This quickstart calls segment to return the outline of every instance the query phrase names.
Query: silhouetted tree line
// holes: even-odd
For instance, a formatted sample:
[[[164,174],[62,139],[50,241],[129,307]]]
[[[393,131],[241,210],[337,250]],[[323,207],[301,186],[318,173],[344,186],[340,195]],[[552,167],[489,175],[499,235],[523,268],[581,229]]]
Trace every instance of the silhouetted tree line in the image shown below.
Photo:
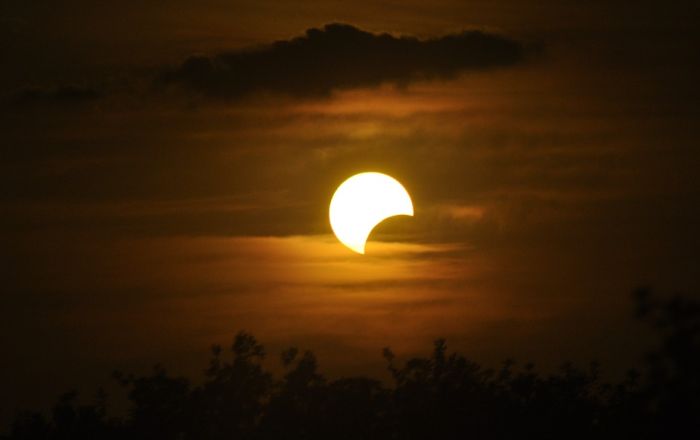
[[[556,374],[539,374],[531,364],[520,366],[507,360],[499,370],[487,369],[457,353],[448,353],[445,340],[437,340],[430,358],[414,358],[400,365],[387,347],[383,354],[394,382],[387,385],[372,378],[356,377],[329,380],[319,373],[315,355],[292,348],[281,353],[285,374],[278,380],[260,364],[266,352],[251,334],[239,333],[226,356],[220,346],[215,346],[203,382],[196,386],[186,378],[170,376],[160,365],[147,377],[115,373],[115,378],[127,389],[131,407],[128,417],[119,419],[108,417],[103,393],[92,405],[77,404],[75,393],[67,394],[58,401],[49,418],[35,412],[20,413],[13,425],[9,439],[454,439],[496,439],[527,438],[551,439],[630,438],[700,438],[700,302],[686,299],[657,300],[646,289],[635,292],[637,315],[658,329],[664,341],[652,355],[642,373],[630,370],[625,380],[613,384],[602,382],[596,363],[583,370],[566,363]]]

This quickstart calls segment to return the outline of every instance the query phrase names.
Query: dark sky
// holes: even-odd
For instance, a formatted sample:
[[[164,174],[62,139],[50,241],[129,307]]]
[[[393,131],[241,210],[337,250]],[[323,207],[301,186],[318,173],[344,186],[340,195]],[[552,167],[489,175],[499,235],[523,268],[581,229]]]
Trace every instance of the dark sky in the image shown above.
[[[446,337],[451,346],[486,364],[513,356],[549,368],[565,360],[599,360],[612,376],[638,361],[651,340],[632,318],[630,290],[644,284],[665,292],[699,293],[700,211],[700,37],[697,2],[450,1],[316,2],[219,1],[113,2],[93,1],[4,1],[0,7],[0,225],[2,356],[0,423],[5,424],[17,408],[45,405],[69,387],[87,391],[108,382],[111,370],[143,371],[158,361],[181,373],[199,373],[211,343],[228,343],[236,331],[246,328],[265,343],[273,355],[289,343],[315,350],[326,373],[380,373],[380,348],[390,346],[403,357],[425,352],[435,337]],[[327,219],[328,202],[338,184],[354,173],[369,170],[385,172],[401,181],[413,197],[416,217],[390,219],[374,230],[365,256],[355,255],[335,241]]]

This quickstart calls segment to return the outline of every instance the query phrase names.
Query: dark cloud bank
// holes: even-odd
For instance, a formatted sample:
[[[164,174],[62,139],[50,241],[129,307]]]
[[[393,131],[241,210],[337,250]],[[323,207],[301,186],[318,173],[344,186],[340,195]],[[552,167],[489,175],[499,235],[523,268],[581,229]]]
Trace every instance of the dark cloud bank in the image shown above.
[[[236,98],[255,93],[278,93],[301,97],[326,95],[336,89],[374,86],[384,83],[404,84],[415,79],[448,78],[466,70],[512,65],[522,60],[524,53],[524,45],[505,37],[480,31],[467,31],[434,39],[420,40],[414,37],[397,37],[387,34],[373,34],[346,24],[329,24],[320,29],[314,28],[306,31],[305,35],[289,40],[278,41],[268,46],[219,54],[211,57],[195,56],[188,58],[180,67],[161,76],[160,82],[167,84],[179,84],[208,96],[226,98]]]
[[[51,88],[27,88],[15,94],[10,97],[10,103],[19,106],[30,106],[43,104],[46,105],[64,105],[79,104],[96,100],[102,96],[101,92],[93,88],[70,85]]]

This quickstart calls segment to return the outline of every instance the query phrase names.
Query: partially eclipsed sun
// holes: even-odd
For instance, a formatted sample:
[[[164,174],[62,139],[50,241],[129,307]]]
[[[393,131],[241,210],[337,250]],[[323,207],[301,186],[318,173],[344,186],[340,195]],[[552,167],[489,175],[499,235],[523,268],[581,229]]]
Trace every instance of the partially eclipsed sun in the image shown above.
[[[413,216],[413,204],[407,191],[398,181],[387,175],[375,172],[366,172],[352,176],[341,184],[333,195],[330,205],[329,214],[331,226],[338,240],[346,246],[357,253],[364,254],[366,242],[373,228],[387,218],[398,215],[404,215]]]

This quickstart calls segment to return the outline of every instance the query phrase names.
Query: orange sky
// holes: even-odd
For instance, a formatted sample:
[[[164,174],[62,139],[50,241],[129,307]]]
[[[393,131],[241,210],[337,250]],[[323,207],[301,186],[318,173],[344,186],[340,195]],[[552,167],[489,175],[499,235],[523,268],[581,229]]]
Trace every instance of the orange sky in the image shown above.
[[[697,181],[697,58],[684,9],[596,3],[583,8],[572,2],[369,2],[350,8],[346,2],[175,2],[166,10],[150,1],[136,7],[75,1],[62,6],[10,4],[2,12],[10,64],[2,73],[5,96],[25,87],[50,87],[65,83],[94,86],[105,92],[99,99],[74,106],[4,107],[0,113],[4,139],[2,213],[2,342],[12,360],[0,384],[13,398],[10,408],[49,401],[63,389],[104,384],[113,368],[140,371],[159,361],[178,372],[195,373],[203,368],[210,343],[227,344],[237,330],[248,329],[269,347],[273,363],[278,351],[290,343],[316,351],[323,370],[336,374],[382,370],[380,348],[390,345],[401,357],[426,352],[437,336],[479,361],[494,363],[509,356],[551,367],[567,359],[583,362],[598,358],[613,375],[635,362],[649,342],[633,320],[629,291],[642,283],[665,291],[697,292],[699,196]],[[520,64],[444,78],[337,91],[324,98],[252,97],[233,101],[213,100],[182,90],[152,91],[152,76],[194,54],[211,54],[300,35],[307,28],[341,20],[368,31],[434,37],[478,25],[545,48]],[[335,187],[351,174],[367,170],[386,172],[401,181],[413,197],[416,217],[391,219],[373,232],[366,257],[353,254],[332,238],[326,211]]]

